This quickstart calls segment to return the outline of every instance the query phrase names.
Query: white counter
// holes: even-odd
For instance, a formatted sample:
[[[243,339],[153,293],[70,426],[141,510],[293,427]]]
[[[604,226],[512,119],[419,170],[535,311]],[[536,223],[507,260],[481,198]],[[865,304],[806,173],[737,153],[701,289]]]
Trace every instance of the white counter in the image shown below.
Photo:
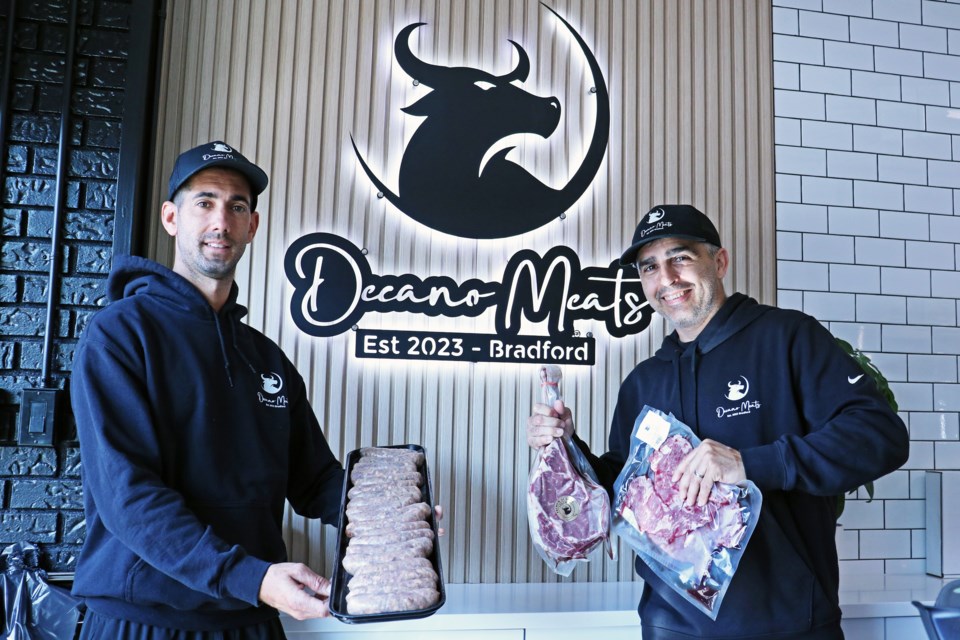
[[[592,640],[587,631],[601,631],[603,640],[637,639],[641,636],[636,609],[642,588],[639,582],[613,583],[510,584],[446,585],[446,604],[435,614],[424,619],[374,624],[345,624],[333,619],[301,621],[284,618],[284,626],[290,639],[356,640],[380,637],[396,640],[454,638],[458,640]],[[912,599],[931,604],[945,581],[924,575],[853,574],[844,576],[841,582],[840,601],[844,616],[844,629],[848,640],[914,640],[925,637]]]

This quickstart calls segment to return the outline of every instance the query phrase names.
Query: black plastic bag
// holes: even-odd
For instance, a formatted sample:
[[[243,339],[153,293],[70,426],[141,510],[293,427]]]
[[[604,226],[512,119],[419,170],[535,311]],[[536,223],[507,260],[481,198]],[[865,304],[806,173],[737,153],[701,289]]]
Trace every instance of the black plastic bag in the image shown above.
[[[38,567],[38,553],[36,547],[29,543],[16,543],[5,548],[0,556],[0,561],[5,623],[2,640],[73,640],[79,617],[78,602],[67,590],[49,584],[45,572]]]

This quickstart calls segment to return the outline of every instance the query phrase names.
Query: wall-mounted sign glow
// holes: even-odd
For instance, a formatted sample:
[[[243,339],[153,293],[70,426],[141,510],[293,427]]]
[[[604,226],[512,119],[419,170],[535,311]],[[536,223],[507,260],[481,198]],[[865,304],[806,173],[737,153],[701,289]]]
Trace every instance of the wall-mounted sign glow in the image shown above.
[[[593,338],[578,338],[576,322],[586,320],[602,322],[609,334],[619,337],[637,333],[648,327],[653,311],[645,300],[637,273],[614,262],[605,267],[582,267],[576,253],[570,247],[556,246],[542,255],[530,250],[520,250],[509,259],[499,283],[471,279],[459,284],[447,276],[375,275],[361,249],[340,235],[316,232],[297,239],[286,252],[285,273],[294,290],[291,300],[291,316],[298,327],[307,334],[320,337],[335,336],[358,324],[367,312],[404,312],[432,316],[475,317],[493,308],[496,333],[491,335],[385,331],[357,333],[357,357],[416,358],[477,361],[593,363]],[[524,322],[547,323],[550,339],[519,335]]]
[[[470,67],[448,67],[428,63],[416,57],[410,49],[409,38],[425,22],[412,23],[400,31],[394,44],[397,63],[412,79],[434,90],[402,111],[410,115],[425,117],[405,148],[399,171],[399,193],[394,194],[367,164],[351,135],[352,146],[365,173],[385,198],[407,215],[433,229],[461,237],[481,239],[510,237],[536,229],[566,212],[586,191],[600,167],[608,143],[610,118],[609,99],[603,75],[593,53],[573,27],[557,13],[544,5],[571,32],[587,61],[595,85],[590,90],[597,103],[596,123],[584,161],[562,189],[551,188],[506,157],[513,147],[506,148],[487,158],[487,152],[499,141],[514,134],[531,133],[547,138],[555,131],[560,120],[561,104],[557,98],[535,96],[513,83],[526,81],[531,65],[524,48],[511,40],[519,59],[513,71],[498,76]]]

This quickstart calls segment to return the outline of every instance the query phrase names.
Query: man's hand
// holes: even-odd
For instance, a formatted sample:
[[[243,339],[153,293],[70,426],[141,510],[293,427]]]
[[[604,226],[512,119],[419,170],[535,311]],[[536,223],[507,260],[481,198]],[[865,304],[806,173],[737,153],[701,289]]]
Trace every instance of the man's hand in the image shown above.
[[[299,620],[328,617],[329,611],[330,581],[314,572],[305,565],[298,563],[277,563],[269,567],[261,584],[259,595],[261,601]]]
[[[543,404],[534,404],[533,413],[527,420],[527,441],[529,446],[533,448],[540,448],[548,445],[554,440],[563,436],[571,436],[574,432],[574,426],[571,412],[560,399],[554,403],[553,407]]]
[[[679,493],[685,497],[684,503],[689,507],[696,503],[702,506],[707,503],[713,484],[718,481],[730,484],[735,484],[746,479],[746,473],[739,451],[707,438],[678,464],[672,478],[673,483],[679,481],[678,485]]]

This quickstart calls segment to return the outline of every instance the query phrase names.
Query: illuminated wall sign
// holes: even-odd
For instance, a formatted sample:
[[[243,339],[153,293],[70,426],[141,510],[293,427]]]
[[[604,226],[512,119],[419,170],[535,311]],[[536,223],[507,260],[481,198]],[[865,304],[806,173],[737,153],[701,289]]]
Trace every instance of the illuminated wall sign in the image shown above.
[[[348,240],[332,234],[314,233],[296,240],[286,253],[284,271],[295,289],[290,308],[296,325],[307,334],[326,338],[356,328],[355,356],[365,358],[578,364],[591,365],[595,363],[595,341],[592,335],[581,336],[574,324],[586,320],[602,322],[609,334],[620,338],[648,327],[653,310],[647,305],[636,273],[614,263],[606,267],[582,267],[573,248],[553,247],[542,256],[528,249],[517,252],[508,262],[499,283],[473,279],[459,283],[446,276],[374,275],[363,252]],[[403,152],[398,175],[398,193],[393,193],[368,165],[351,135],[356,158],[381,195],[406,215],[435,230],[470,239],[504,238],[532,231],[561,216],[587,191],[602,162],[609,138],[610,110],[607,88],[595,56],[573,26],[547,6],[575,39],[589,66],[594,85],[590,90],[596,101],[596,120],[584,160],[562,189],[550,188],[507,157],[512,147],[493,153],[493,147],[512,134],[533,133],[548,139],[561,121],[561,104],[556,97],[536,96],[517,85],[530,74],[530,61],[521,44],[511,41],[519,59],[511,72],[498,76],[476,68],[439,66],[418,58],[410,49],[409,37],[425,23],[417,22],[404,27],[395,38],[395,57],[404,72],[432,91],[402,111],[423,119]],[[496,333],[486,334],[365,329],[357,326],[366,312],[402,312],[432,316],[474,317],[493,309]],[[546,324],[549,336],[520,335],[524,322]]]
[[[596,59],[580,35],[560,15],[547,7],[569,30],[586,59],[594,81],[593,94],[597,102],[596,123],[584,161],[562,189],[550,188],[517,164],[506,158],[512,147],[501,150],[483,163],[487,151],[503,138],[513,134],[532,133],[548,138],[560,123],[561,105],[556,97],[535,96],[513,83],[525,81],[531,66],[524,48],[511,41],[520,58],[514,70],[498,77],[477,68],[437,66],[417,58],[409,48],[409,36],[424,23],[414,23],[402,29],[395,41],[395,57],[401,68],[417,82],[434,90],[402,111],[410,115],[424,118],[404,150],[399,172],[399,193],[393,193],[367,164],[354,141],[353,146],[363,170],[384,197],[405,214],[431,228],[457,236],[476,239],[509,237],[533,230],[560,216],[578,200],[594,179],[602,161],[608,143],[610,115],[607,88]]]
[[[542,255],[530,250],[522,250],[511,256],[500,281],[489,282],[473,279],[458,283],[447,276],[385,275],[374,274],[362,250],[346,239],[329,233],[314,233],[301,237],[290,246],[285,257],[285,273],[294,288],[290,310],[295,324],[307,334],[320,337],[334,336],[356,326],[367,312],[404,312],[432,316],[475,317],[493,308],[496,334],[485,334],[357,330],[355,353],[357,357],[510,362],[549,362],[592,365],[595,361],[593,337],[579,337],[575,322],[585,320],[601,321],[610,335],[621,337],[640,332],[648,326],[653,311],[645,300],[636,270],[613,263],[606,267],[581,267],[577,254],[567,246],[554,247]],[[547,324],[549,337],[519,335],[525,321]]]

